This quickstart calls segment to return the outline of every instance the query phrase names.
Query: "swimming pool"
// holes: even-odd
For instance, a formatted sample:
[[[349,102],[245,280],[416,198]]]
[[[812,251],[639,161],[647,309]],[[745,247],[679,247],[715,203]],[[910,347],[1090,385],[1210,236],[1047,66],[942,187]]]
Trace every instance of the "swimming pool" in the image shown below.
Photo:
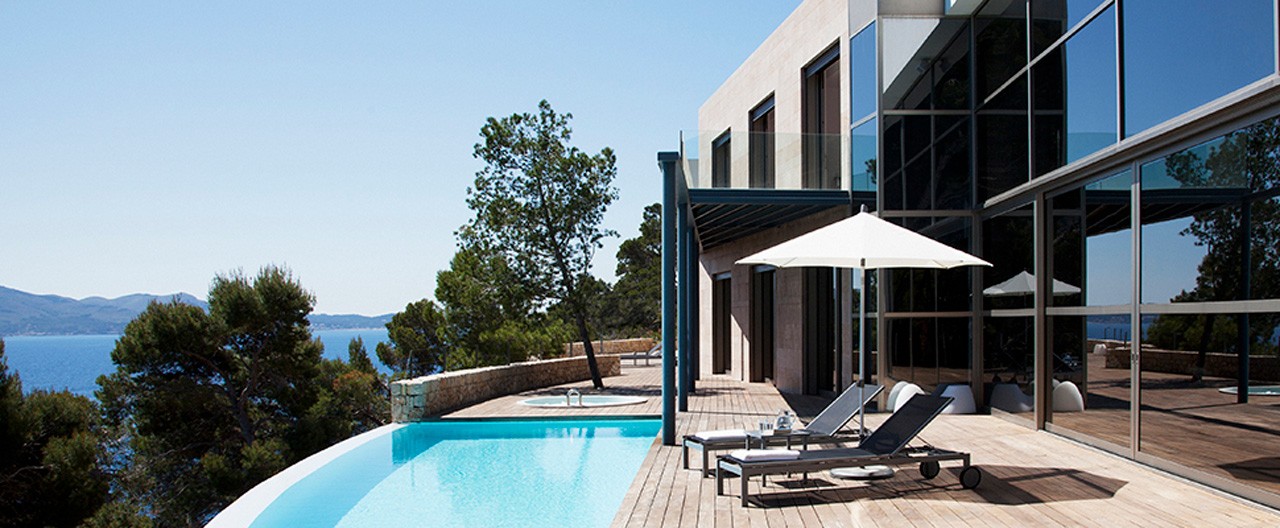
[[[291,526],[548,526],[609,526],[661,425],[658,419],[621,419],[496,421],[439,421],[396,426],[358,442],[356,446],[310,472],[285,489],[251,520],[222,518],[233,510],[246,511],[239,502],[252,502],[256,487],[211,523],[264,528]]]

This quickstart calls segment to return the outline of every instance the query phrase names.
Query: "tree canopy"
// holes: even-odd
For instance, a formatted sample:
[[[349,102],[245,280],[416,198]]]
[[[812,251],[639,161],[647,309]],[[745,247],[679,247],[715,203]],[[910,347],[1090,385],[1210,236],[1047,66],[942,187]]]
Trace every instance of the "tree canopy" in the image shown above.
[[[587,320],[590,303],[580,286],[603,239],[616,233],[601,226],[606,209],[618,195],[613,183],[616,173],[614,152],[606,147],[593,156],[569,144],[572,131],[569,125],[571,114],[558,114],[545,99],[538,104],[538,114],[520,113],[503,118],[489,118],[481,130],[482,141],[474,147],[474,156],[485,163],[468,192],[467,204],[475,213],[474,219],[459,232],[464,247],[480,247],[498,254],[507,262],[517,281],[530,290],[532,299],[543,302],[556,301],[566,305],[586,350],[594,385],[603,388],[593,350]]]
[[[4,354],[4,342],[0,340],[0,470],[0,526],[77,526],[94,514],[108,499],[108,477],[98,466],[99,449],[96,409],[91,399],[65,392],[36,391],[24,397],[19,376],[9,373]]]
[[[311,337],[307,317],[315,300],[285,269],[268,266],[252,279],[239,273],[215,277],[209,293],[209,311],[177,302],[153,303],[128,326],[111,354],[118,370],[99,379],[102,414],[120,444],[113,454],[125,500],[141,505],[161,526],[200,526],[219,510],[254,485],[304,457],[351,434],[360,420],[335,411],[334,385],[347,368],[341,363],[321,360],[322,345]]]
[[[446,367],[447,350],[444,340],[444,315],[435,303],[426,299],[407,304],[403,311],[394,315],[391,321],[387,323],[389,343],[379,343],[376,348],[377,356],[382,363],[392,369],[396,378],[409,378],[428,375]]]

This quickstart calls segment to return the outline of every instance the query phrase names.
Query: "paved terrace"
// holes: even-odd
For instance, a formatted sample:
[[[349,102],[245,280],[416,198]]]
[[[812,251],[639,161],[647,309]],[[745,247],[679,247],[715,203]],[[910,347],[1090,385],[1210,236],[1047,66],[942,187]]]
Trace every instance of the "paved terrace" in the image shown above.
[[[1280,513],[1161,473],[1133,462],[1045,433],[1030,430],[995,417],[980,415],[942,415],[925,430],[920,438],[940,447],[970,452],[985,476],[977,490],[962,490],[953,467],[958,463],[945,463],[941,474],[932,481],[921,480],[915,468],[905,466],[891,479],[867,483],[836,480],[825,474],[812,474],[810,479],[773,477],[765,489],[753,483],[757,501],[750,508],[741,508],[736,479],[726,483],[726,496],[715,496],[715,478],[700,478],[699,471],[682,469],[681,449],[654,443],[613,522],[614,527],[684,526],[715,527],[948,526],[1267,526],[1280,526]],[[787,406],[809,419],[827,403],[817,397],[782,396],[769,385],[714,379],[702,381],[689,403],[691,411],[678,416],[677,435],[708,429],[749,427]],[[660,414],[660,367],[632,366],[624,362],[622,377],[606,378],[606,393],[649,396],[645,404],[569,411],[574,415]],[[590,381],[494,399],[447,415],[452,418],[512,416],[560,416],[565,409],[538,409],[517,404],[518,400],[534,395],[561,395],[571,386],[589,395]],[[885,414],[867,416],[869,428],[879,423]]]

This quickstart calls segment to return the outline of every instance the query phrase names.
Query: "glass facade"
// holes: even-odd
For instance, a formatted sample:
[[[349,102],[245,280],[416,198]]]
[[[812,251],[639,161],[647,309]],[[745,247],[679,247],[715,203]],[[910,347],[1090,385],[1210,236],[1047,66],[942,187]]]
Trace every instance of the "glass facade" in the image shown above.
[[[1185,469],[1184,474],[1220,478],[1280,500],[1280,460],[1263,444],[1280,434],[1280,407],[1248,389],[1280,385],[1280,117],[1258,116],[1232,132],[1198,140],[1173,133],[1149,154],[1096,155],[1125,150],[1123,140],[1153,129],[1207,103],[1240,104],[1228,95],[1277,72],[1277,1],[1244,0],[1227,4],[1205,0],[1012,0],[987,2],[968,15],[937,17],[925,33],[920,19],[881,16],[867,31],[880,31],[881,84],[879,110],[870,119],[855,88],[852,151],[875,142],[863,127],[879,130],[879,157],[853,155],[851,172],[878,182],[881,216],[985,258],[994,265],[981,271],[883,270],[881,364],[887,377],[930,388],[949,383],[971,383],[987,407],[1132,457],[1151,456]],[[909,58],[893,46],[917,50]],[[857,59],[859,33],[850,43]],[[1040,284],[1050,289],[1036,301]]]
[[[785,67],[799,89],[768,88],[747,105],[751,135],[737,146],[744,158],[735,184],[793,190],[848,189],[856,202],[873,196],[880,217],[990,261],[991,268],[946,270],[884,269],[872,274],[867,341],[875,383],[912,382],[929,391],[947,384],[970,384],[979,405],[1001,416],[1071,436],[1280,507],[1280,458],[1270,446],[1280,434],[1280,238],[1280,55],[1277,46],[1279,0],[993,0],[936,16],[884,14],[851,30],[847,40]],[[843,364],[835,343],[803,337],[804,347],[786,342],[795,331],[779,329],[776,365],[804,361],[804,392],[832,391],[842,383],[825,372]],[[804,308],[803,321],[858,321],[835,314],[829,271],[815,271],[768,301]],[[704,183],[730,184],[729,133],[701,146],[711,159],[702,169]],[[840,58],[850,62],[842,81]],[[774,134],[788,124],[801,130]]]

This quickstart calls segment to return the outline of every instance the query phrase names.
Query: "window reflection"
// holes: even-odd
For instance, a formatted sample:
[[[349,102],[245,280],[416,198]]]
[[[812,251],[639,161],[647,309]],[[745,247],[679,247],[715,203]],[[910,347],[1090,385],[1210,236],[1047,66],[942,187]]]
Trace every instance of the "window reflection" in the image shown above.
[[[876,109],[877,81],[876,58],[876,27],[873,23],[852,38],[850,43],[851,63],[851,94],[852,98],[851,117],[854,122],[874,113]]]
[[[1131,381],[1130,356],[1132,349],[1131,315],[1126,314],[1088,316],[1053,316],[1048,321],[1052,344],[1051,355],[1053,374],[1052,378],[1050,419],[1054,425],[1085,433],[1119,446],[1130,446]]]
[[[1280,202],[1280,120],[1272,119],[1143,165],[1142,169],[1143,275],[1143,303],[1176,303],[1280,298]]]
[[[1033,54],[1038,54],[1046,49],[1101,4],[1104,0],[1036,0],[1031,3],[1033,21],[1032,26],[1032,36]]]
[[[1132,295],[1131,172],[1126,171],[1086,185],[1080,189],[1055,196],[1051,201],[1053,221],[1053,251],[1050,265],[1053,271],[1053,295],[1049,301],[1050,306],[1117,306],[1131,303]]]
[[[877,187],[876,171],[877,167],[876,136],[878,123],[875,118],[854,129],[851,134],[852,191],[875,191]]]
[[[1035,102],[1036,174],[1041,175],[1081,158],[1115,142],[1117,123],[1114,7],[1103,13],[1063,45],[1048,53],[1034,68]]]
[[[1277,410],[1275,397],[1258,395],[1241,398],[1239,392],[1240,378],[1248,378],[1247,391],[1266,393],[1280,381],[1275,328],[1280,314],[1205,314],[1163,315],[1153,318],[1146,330],[1147,343],[1141,355],[1142,399],[1140,449],[1212,475],[1236,480],[1274,493],[1280,491],[1280,458],[1274,452],[1275,439],[1280,436],[1280,414]],[[1241,365],[1248,365],[1248,377],[1241,372]]]
[[[1218,0],[1131,0],[1124,3],[1126,136],[1130,136],[1271,74],[1275,68],[1274,0],[1232,0],[1228,9]]]

